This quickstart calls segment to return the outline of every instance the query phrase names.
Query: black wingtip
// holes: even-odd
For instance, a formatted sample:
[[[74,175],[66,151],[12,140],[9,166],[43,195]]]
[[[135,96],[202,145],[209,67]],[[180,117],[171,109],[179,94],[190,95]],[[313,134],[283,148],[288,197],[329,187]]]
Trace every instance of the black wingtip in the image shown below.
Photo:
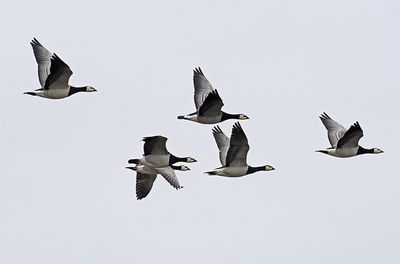
[[[324,112],[320,115],[320,119],[331,119],[327,113],[325,112]]]
[[[219,126],[217,125],[218,126],[214,126],[212,130],[213,134],[222,133],[223,133],[223,132]]]
[[[351,126],[357,129],[361,129],[361,127],[358,121],[357,121]]]
[[[142,141],[146,142],[156,140],[160,140],[165,139],[163,140],[168,140],[168,138],[164,136],[160,135],[156,135],[154,136],[150,136],[144,137],[143,136]]]
[[[59,59],[58,55],[55,53],[54,52],[51,58],[51,60],[55,60]]]
[[[241,125],[239,121],[236,121],[233,126],[234,129],[242,130],[242,129]]]
[[[31,41],[30,44],[33,45],[31,46],[36,45],[40,44],[38,40],[34,37]]]
[[[328,151],[324,150],[317,150],[314,152],[320,152],[321,153],[328,154]]]
[[[37,94],[33,92],[25,92],[22,94],[27,94],[33,96],[37,96]]]
[[[219,96],[218,90],[216,89],[215,89],[210,92],[213,94]]]
[[[212,175],[217,175],[217,172],[213,171],[209,171],[204,173],[207,173],[205,174]]]
[[[182,115],[178,116],[177,115],[177,119],[184,119],[186,118]]]
[[[204,75],[200,67],[198,67],[194,69],[193,72],[195,74],[199,74]]]

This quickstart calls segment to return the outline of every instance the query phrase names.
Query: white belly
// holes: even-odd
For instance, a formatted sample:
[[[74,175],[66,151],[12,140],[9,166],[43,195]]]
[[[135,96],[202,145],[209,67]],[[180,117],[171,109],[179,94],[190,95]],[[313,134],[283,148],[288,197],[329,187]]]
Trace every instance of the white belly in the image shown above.
[[[67,89],[53,89],[45,90],[35,91],[36,95],[44,98],[53,99],[61,99],[69,96],[69,88],[65,88]]]
[[[336,157],[345,158],[352,157],[357,155],[358,147],[354,147],[356,148],[344,148],[334,149],[328,150],[328,154]]]
[[[68,97],[69,91],[69,89],[48,89],[50,90],[46,90],[45,93],[46,94],[48,98],[55,99],[61,99],[67,97]]]
[[[246,175],[248,169],[247,165],[246,167],[226,167],[220,168],[215,170],[216,174],[216,175],[220,176],[229,177],[240,177]]]
[[[187,119],[191,121],[198,122],[196,123],[209,124],[215,124],[220,122],[222,114],[221,115],[213,116],[200,116],[196,115],[186,116]]]
[[[169,159],[170,155],[169,154],[167,155],[148,155],[144,157],[146,158],[141,159],[140,162],[142,164],[153,168],[157,168],[169,166]]]

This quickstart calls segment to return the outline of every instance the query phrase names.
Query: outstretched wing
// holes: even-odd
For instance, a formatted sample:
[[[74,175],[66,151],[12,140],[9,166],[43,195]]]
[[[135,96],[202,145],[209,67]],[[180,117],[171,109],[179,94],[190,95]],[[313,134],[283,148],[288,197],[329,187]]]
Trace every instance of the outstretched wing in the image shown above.
[[[200,67],[199,68],[195,68],[193,72],[194,93],[194,100],[196,108],[197,112],[198,111],[210,92],[212,92],[214,89],[211,84],[204,75]]]
[[[70,77],[73,73],[68,65],[64,62],[54,53],[51,58],[50,74],[48,76],[45,82],[44,88],[45,90],[50,89],[55,89],[68,87],[68,82]]]
[[[219,95],[217,90],[212,90],[205,99],[203,103],[200,107],[197,113],[201,116],[215,116],[221,114],[221,110],[224,104],[220,96]]]
[[[138,200],[145,198],[148,195],[152,188],[154,182],[157,176],[155,175],[157,174],[143,174],[138,172],[137,174],[136,181],[136,195]]]
[[[347,130],[342,126],[338,123],[332,119],[324,112],[323,113],[320,117],[321,120],[327,130],[328,136],[329,141],[332,147],[336,147],[340,138],[342,138],[345,134]]]
[[[232,134],[230,140],[230,145],[227,154],[226,162],[226,166],[234,167],[238,167],[247,166],[247,154],[249,150],[249,147],[247,138],[239,122],[236,122],[233,126],[232,130]]]
[[[156,168],[155,170],[164,177],[166,181],[172,185],[175,189],[180,189],[181,187],[181,186],[176,175],[174,171],[171,167],[167,166],[169,167]]]
[[[52,53],[47,50],[35,37],[30,43],[33,49],[34,55],[36,60],[38,64],[38,73],[39,81],[41,85],[42,88],[44,88],[45,84],[47,78],[50,73],[50,69]]]
[[[227,154],[229,147],[230,143],[230,139],[226,136],[220,128],[219,126],[215,126],[212,131],[212,132],[218,148],[219,150],[219,156],[222,166],[225,166],[226,164],[226,160]]]
[[[166,144],[167,138],[162,136],[154,136],[150,137],[144,137],[143,140],[145,142],[144,147],[144,155],[151,155],[149,154],[156,155],[165,155],[169,154],[168,150],[166,148]]]
[[[363,131],[360,126],[358,122],[356,122],[349,128],[342,138],[338,141],[337,148],[346,147],[350,147],[348,148],[354,147],[358,147],[359,141],[363,135]]]

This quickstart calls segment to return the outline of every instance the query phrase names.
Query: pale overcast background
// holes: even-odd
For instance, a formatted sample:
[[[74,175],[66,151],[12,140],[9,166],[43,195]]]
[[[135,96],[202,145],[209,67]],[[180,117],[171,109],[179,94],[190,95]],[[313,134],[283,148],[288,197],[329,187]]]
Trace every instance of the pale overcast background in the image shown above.
[[[400,263],[399,165],[400,27],[400,5],[398,1],[183,1],[13,1],[3,2],[0,12],[1,33],[0,162],[0,263],[17,263],[199,263]],[[237,179],[207,176],[203,172],[219,166],[218,152],[209,126],[176,119],[177,115],[194,112],[192,70],[199,66],[221,95],[227,112],[247,114],[251,119],[241,122],[251,144],[247,162],[252,165],[272,164],[276,169],[272,172],[261,172]],[[178,156],[192,156],[200,162],[189,165],[193,171],[177,173],[183,188],[176,192],[162,177],[157,179],[149,196],[138,202],[135,196],[135,175],[126,169],[127,160],[142,155],[142,137],[159,134],[168,136],[167,148]],[[99,92],[78,94],[62,100],[49,100],[22,94],[39,87],[36,64],[29,41],[34,37],[64,60],[74,72],[70,85],[93,85]],[[359,120],[365,135],[360,144],[365,147],[380,147],[385,154],[339,159],[314,152],[329,146],[326,131],[318,117],[323,111],[346,127]],[[232,119],[219,125],[229,136],[233,124]]]

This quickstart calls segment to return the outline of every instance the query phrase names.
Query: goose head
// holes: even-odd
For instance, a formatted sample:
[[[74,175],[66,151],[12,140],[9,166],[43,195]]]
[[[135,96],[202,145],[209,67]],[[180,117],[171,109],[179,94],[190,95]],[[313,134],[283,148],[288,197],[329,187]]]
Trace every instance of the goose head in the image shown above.
[[[175,166],[174,169],[182,171],[189,171],[190,169],[190,168],[184,165],[179,165],[181,166]]]
[[[270,165],[265,165],[265,171],[269,171],[274,170],[276,169]]]
[[[86,86],[86,90],[84,91],[89,92],[97,92],[97,91],[94,87],[90,86]]]
[[[193,158],[189,157],[187,157],[186,160],[187,163],[192,163],[197,162],[197,160]]]
[[[375,154],[379,154],[385,152],[381,150],[382,149],[376,148],[371,149],[374,151],[371,153]]]
[[[241,120],[245,120],[249,119],[249,117],[243,114],[239,114],[239,118],[237,119]]]

